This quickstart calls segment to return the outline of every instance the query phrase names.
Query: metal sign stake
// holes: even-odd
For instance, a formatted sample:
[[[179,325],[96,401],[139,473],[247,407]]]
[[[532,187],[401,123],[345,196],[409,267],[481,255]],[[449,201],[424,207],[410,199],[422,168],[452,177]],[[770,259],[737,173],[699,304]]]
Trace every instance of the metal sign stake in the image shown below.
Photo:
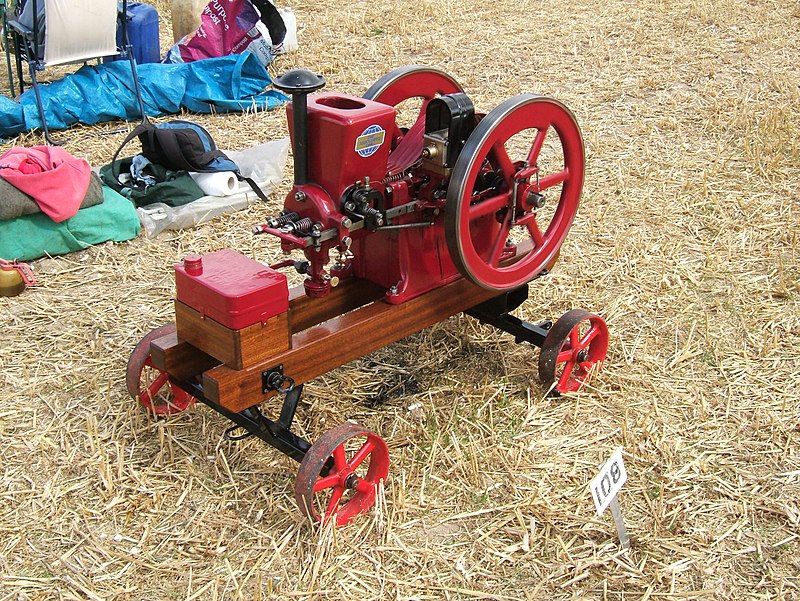
[[[591,482],[589,488],[596,506],[598,517],[602,515],[606,508],[610,507],[622,548],[626,550],[630,549],[630,542],[617,497],[627,479],[627,474],[622,455],[623,448],[619,447],[608,460],[599,467],[599,472]]]
[[[630,541],[619,504],[617,497],[615,494],[609,505],[621,545],[624,550],[629,550],[631,546]]]

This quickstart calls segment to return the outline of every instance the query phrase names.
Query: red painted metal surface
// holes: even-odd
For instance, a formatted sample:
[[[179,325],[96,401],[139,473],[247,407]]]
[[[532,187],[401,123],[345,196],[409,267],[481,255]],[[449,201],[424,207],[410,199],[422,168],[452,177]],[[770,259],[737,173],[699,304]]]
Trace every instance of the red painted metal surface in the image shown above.
[[[201,256],[191,255],[175,266],[176,288],[177,299],[197,311],[232,329],[240,329],[269,319],[288,310],[288,286],[286,276],[242,254],[230,249],[224,249]]]
[[[175,324],[168,324],[151,331],[139,342],[130,355],[126,370],[126,385],[129,393],[133,398],[137,398],[142,406],[156,415],[167,415],[177,413],[182,411],[195,402],[193,397],[181,389],[172,385],[166,373],[154,367],[150,353],[150,343],[154,340],[175,332]]]
[[[431,227],[410,228],[384,232],[379,230],[374,234],[357,241],[354,262],[354,273],[359,277],[369,280],[386,288],[388,293],[384,300],[393,304],[401,303],[453,281],[461,277],[451,259],[443,235],[443,216],[431,216]],[[398,223],[414,223],[409,219],[398,219]]]
[[[396,69],[380,78],[365,93],[363,97],[395,107],[401,104],[406,104],[414,99],[419,101],[419,108],[414,125],[405,133],[397,123],[392,134],[392,153],[387,171],[389,173],[398,173],[413,164],[419,157],[423,147],[424,122],[420,117],[424,115],[428,104],[435,97],[464,91],[458,82],[446,73],[434,68],[416,65],[412,65]],[[405,139],[402,148],[398,145]]]
[[[308,100],[308,179],[318,185],[337,201],[345,190],[356,181],[374,180],[379,181],[385,176],[391,141],[391,134],[395,119],[395,111],[393,107],[366,99],[333,92],[309,95]],[[291,134],[293,134],[292,120],[293,104],[288,104],[287,111]]]
[[[451,255],[459,270],[476,283],[490,289],[508,289],[525,284],[548,265],[556,255],[566,237],[578,208],[584,176],[584,150],[579,128],[571,112],[555,100],[526,93],[505,101],[483,119],[470,137],[456,163],[448,189],[447,218],[445,233]],[[512,264],[500,264],[510,256],[515,256],[520,240],[531,240],[533,249]],[[503,179],[499,184],[476,195],[476,183],[488,174]],[[548,193],[552,196],[546,201],[556,206],[552,215],[544,218],[534,203]],[[529,132],[531,145],[515,153],[511,140]],[[542,150],[546,141],[553,144],[552,164],[540,164]]]
[[[351,274],[386,288],[386,302],[402,303],[462,277],[490,290],[505,291],[523,285],[553,265],[577,210],[583,181],[584,151],[579,129],[570,111],[556,100],[530,94],[522,94],[501,104],[486,116],[476,115],[457,82],[437,69],[410,67],[397,70],[380,79],[361,99],[333,92],[308,95],[308,182],[297,183],[285,199],[284,213],[295,214],[308,225],[304,231],[262,227],[260,231],[280,236],[284,251],[303,250],[310,264],[305,288],[310,296],[324,297],[334,281]],[[435,98],[451,94],[447,101],[462,112],[426,124],[427,108]],[[413,100],[422,105],[409,129],[398,126],[394,105]],[[451,126],[458,119],[465,124],[463,138],[447,139],[460,130]],[[462,148],[453,163],[442,160],[451,148]],[[291,105],[288,110],[290,129],[294,120]],[[444,116],[439,103],[434,114]]]

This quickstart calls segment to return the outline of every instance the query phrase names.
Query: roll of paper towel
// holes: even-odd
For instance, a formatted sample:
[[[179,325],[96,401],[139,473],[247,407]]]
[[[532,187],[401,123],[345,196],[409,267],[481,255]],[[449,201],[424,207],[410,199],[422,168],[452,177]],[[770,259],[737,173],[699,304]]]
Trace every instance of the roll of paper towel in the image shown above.
[[[236,193],[238,189],[238,181],[236,176],[233,172],[225,171],[226,172],[203,173],[189,173],[200,189],[207,195],[212,196],[227,196]]]

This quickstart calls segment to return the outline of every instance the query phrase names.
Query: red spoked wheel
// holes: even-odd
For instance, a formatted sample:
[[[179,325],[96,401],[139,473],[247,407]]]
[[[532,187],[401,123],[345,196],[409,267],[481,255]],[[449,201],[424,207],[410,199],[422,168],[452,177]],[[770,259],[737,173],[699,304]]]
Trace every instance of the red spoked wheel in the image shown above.
[[[324,433],[310,448],[301,463],[295,484],[295,500],[302,513],[316,522],[327,524],[334,518],[336,526],[344,525],[356,516],[364,513],[374,506],[377,488],[387,478],[389,466],[389,452],[385,441],[378,435],[352,423],[343,423]]]
[[[572,113],[561,102],[545,97],[524,93],[502,103],[483,118],[468,139],[454,166],[448,190],[445,223],[446,239],[451,257],[462,276],[487,289],[501,291],[517,287],[529,281],[554,262],[571,225],[578,207],[584,178],[584,147],[579,127]]]
[[[150,343],[156,339],[175,332],[175,324],[168,324],[151,331],[137,344],[130,356],[126,370],[126,383],[129,394],[134,398],[139,400],[141,405],[156,415],[166,415],[181,412],[195,402],[195,398],[183,390],[172,385],[166,373],[158,369],[153,365],[150,352]]]
[[[395,69],[378,79],[364,94],[364,98],[392,106],[397,107],[413,99],[421,99],[421,107],[408,107],[414,115],[408,127],[420,121],[420,117],[424,116],[428,102],[438,96],[451,93],[463,92],[461,85],[449,75],[442,71],[431,67],[416,65],[410,65]],[[396,147],[399,142],[405,135],[402,127],[396,123],[394,132],[392,132],[392,148]],[[419,140],[421,145],[423,131],[422,128],[418,128]]]
[[[609,336],[606,323],[602,318],[581,309],[572,309],[559,318],[549,331],[542,346],[538,366],[540,379],[551,388],[551,393],[556,395],[564,393],[578,391],[590,377],[599,371],[607,354]]]

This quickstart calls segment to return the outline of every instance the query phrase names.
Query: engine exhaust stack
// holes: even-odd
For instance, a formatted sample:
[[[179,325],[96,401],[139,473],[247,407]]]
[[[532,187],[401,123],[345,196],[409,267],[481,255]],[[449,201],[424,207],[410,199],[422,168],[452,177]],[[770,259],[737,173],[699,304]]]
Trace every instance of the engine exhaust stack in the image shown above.
[[[307,95],[326,86],[324,77],[303,69],[293,69],[274,80],[274,87],[292,96],[293,110],[293,117],[292,121],[293,129],[294,181],[295,185],[303,185],[308,183],[308,160]]]

